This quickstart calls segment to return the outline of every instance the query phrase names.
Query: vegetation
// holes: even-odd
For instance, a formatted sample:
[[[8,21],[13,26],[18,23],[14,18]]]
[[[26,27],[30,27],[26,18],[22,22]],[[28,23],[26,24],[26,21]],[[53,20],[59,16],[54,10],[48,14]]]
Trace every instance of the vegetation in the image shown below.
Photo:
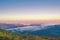
[[[37,36],[31,36],[27,34],[29,33],[27,33],[24,35],[22,35],[15,33],[8,32],[4,30],[0,30],[0,40],[60,40],[60,37],[47,37],[39,36],[35,35]]]

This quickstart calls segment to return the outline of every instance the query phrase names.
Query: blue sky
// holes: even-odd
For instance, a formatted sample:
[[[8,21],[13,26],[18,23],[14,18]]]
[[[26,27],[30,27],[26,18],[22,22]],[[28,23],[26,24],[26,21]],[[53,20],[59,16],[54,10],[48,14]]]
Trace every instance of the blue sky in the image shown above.
[[[22,21],[27,20],[57,20],[55,19],[59,20],[60,18],[60,0],[0,0],[0,20],[21,20],[19,21],[24,20]]]

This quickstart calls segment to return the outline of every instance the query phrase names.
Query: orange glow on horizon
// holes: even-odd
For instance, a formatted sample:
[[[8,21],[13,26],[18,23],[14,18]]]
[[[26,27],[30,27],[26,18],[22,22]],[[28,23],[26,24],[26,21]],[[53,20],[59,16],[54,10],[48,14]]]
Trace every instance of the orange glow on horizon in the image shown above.
[[[0,22],[11,23],[46,23],[44,24],[53,23],[60,23],[60,18],[58,17],[32,17],[28,16],[30,17],[0,17]]]
[[[5,20],[0,19],[0,22],[4,22],[7,23],[5,22],[12,23],[46,23],[44,24],[49,23],[60,23],[60,19],[47,19],[49,20],[45,19],[41,19],[37,20],[39,19],[29,20],[31,19],[27,20],[19,20],[15,19],[17,20],[13,19],[15,20],[11,19],[12,20],[8,19],[9,20],[5,19]]]

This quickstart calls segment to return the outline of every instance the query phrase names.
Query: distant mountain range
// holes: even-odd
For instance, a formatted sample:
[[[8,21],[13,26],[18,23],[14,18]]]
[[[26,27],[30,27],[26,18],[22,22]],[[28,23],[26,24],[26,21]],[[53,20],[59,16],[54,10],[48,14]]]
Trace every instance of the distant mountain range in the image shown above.
[[[40,27],[42,26],[33,26],[25,27],[21,27],[9,29],[6,29],[11,32],[15,32],[21,34],[29,33],[27,34],[31,35],[35,35],[44,36],[50,36],[55,37],[56,36],[60,36],[60,25],[52,25],[48,26],[42,27],[44,26]]]
[[[0,23],[0,29],[6,29],[15,28],[18,27],[14,24],[10,24]]]
[[[8,29],[20,27],[32,26],[40,26],[40,24],[29,24],[31,25],[23,24],[10,24],[4,23],[0,23],[0,29]]]

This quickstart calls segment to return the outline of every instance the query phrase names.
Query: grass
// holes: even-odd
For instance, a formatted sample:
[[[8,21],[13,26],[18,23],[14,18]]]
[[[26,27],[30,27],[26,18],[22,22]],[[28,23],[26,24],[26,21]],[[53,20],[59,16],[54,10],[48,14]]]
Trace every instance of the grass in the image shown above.
[[[24,35],[19,34],[10,32],[4,30],[0,30],[0,40],[60,40],[60,37],[52,37],[54,38],[50,37],[40,36],[35,35],[37,36],[30,36],[26,34]]]

